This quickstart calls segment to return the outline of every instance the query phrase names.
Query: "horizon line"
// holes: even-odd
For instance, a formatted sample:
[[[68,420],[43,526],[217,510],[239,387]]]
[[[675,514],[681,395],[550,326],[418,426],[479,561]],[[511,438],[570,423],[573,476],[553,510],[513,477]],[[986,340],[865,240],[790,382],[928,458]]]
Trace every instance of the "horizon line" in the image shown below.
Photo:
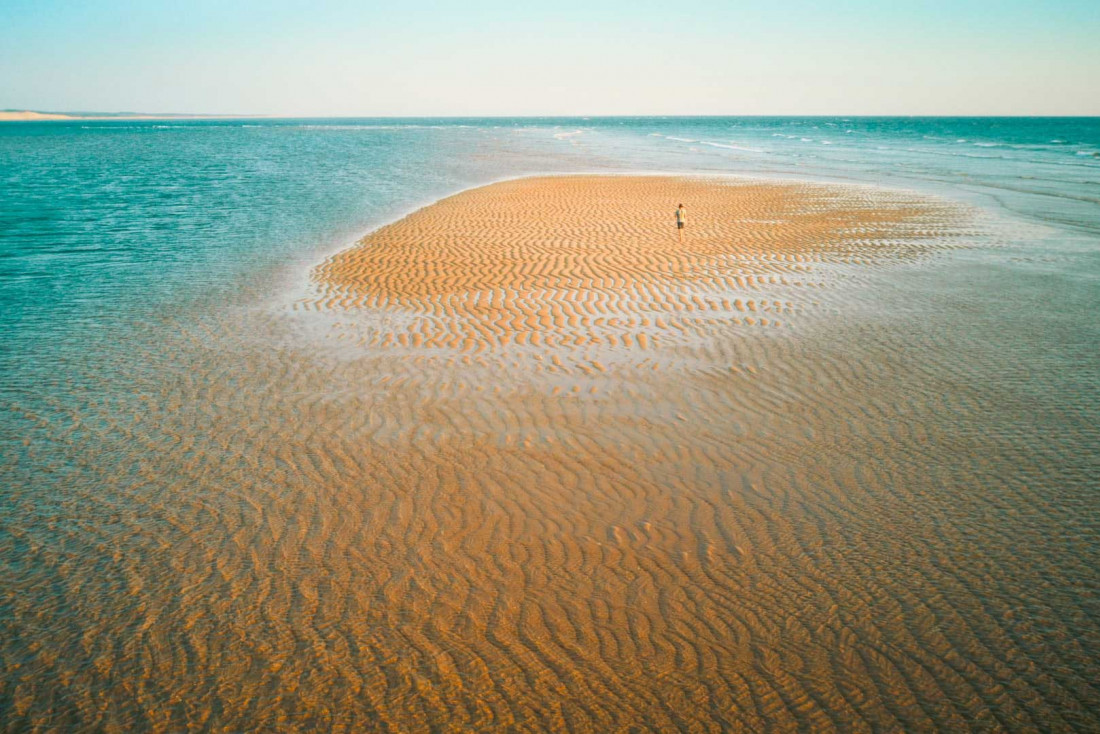
[[[691,118],[954,118],[984,119],[991,118],[1016,119],[1087,119],[1100,118],[1100,112],[1093,114],[1012,114],[998,113],[976,114],[914,113],[697,113],[680,114],[660,113],[619,113],[465,114],[289,114],[233,113],[153,112],[119,111],[71,111],[37,110],[22,108],[0,108],[0,122],[42,122],[183,119],[256,119],[279,120],[314,119],[553,119]],[[3,114],[30,115],[23,118],[2,119]]]

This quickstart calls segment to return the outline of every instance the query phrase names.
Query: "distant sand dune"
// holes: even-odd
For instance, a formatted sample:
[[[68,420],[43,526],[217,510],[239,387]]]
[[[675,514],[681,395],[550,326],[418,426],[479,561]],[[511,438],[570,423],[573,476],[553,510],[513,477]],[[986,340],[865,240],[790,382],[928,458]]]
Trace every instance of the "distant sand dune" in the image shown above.
[[[170,114],[122,113],[117,114],[95,113],[48,113],[26,110],[20,111],[14,110],[0,111],[0,122],[9,121],[54,121],[75,120],[108,121],[115,120],[119,121],[132,120],[178,120],[201,119],[236,119],[262,117],[263,116],[235,115]]]
[[[75,118],[69,115],[52,113],[44,113],[32,111],[0,111],[0,121],[27,121],[50,120],[69,120]]]

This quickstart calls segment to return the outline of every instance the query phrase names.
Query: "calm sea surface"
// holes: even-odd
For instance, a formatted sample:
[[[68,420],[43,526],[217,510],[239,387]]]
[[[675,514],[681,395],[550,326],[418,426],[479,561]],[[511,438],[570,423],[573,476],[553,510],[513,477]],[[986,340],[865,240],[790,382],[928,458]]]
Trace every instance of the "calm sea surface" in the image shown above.
[[[149,620],[133,610],[153,587],[110,583],[113,548],[141,547],[173,513],[137,511],[126,502],[179,478],[146,470],[142,454],[169,449],[139,441],[128,444],[120,415],[139,416],[162,380],[187,381],[186,371],[163,374],[182,332],[192,353],[218,349],[225,327],[240,315],[288,311],[307,284],[311,267],[373,228],[443,196],[498,179],[543,172],[698,172],[875,185],[924,192],[975,207],[993,243],[907,268],[873,296],[853,295],[852,308],[870,314],[881,296],[887,316],[903,330],[933,323],[957,361],[959,385],[987,380],[997,396],[1013,396],[1012,420],[1041,426],[1052,448],[1037,459],[1020,446],[1021,466],[1040,467],[1028,481],[1050,512],[1015,505],[1011,492],[998,507],[1008,525],[1026,515],[1030,532],[1019,543],[1042,546],[1052,575],[1013,613],[1058,631],[1024,663],[991,652],[971,651],[986,671],[1005,665],[1037,680],[1053,675],[1060,684],[1027,690],[1063,718],[985,718],[979,704],[970,723],[993,728],[1087,728],[1097,724],[1095,675],[1100,669],[1100,385],[1100,118],[727,118],[499,119],[493,118],[54,122],[0,124],[0,588],[0,709],[0,726],[168,727],[195,719],[188,714],[150,715],[148,702],[116,717],[90,705],[97,685],[117,699],[127,676],[127,649],[82,637],[81,615],[97,619],[97,638],[130,635]],[[1022,478],[1000,464],[982,485],[988,494]],[[214,398],[210,404],[184,406],[216,424],[226,419]],[[179,471],[185,474],[192,438],[178,435]],[[165,689],[159,701],[167,710],[182,705]],[[174,673],[162,669],[147,678],[169,680]],[[65,689],[70,684],[92,690],[91,697]],[[982,545],[981,525],[966,542]],[[218,711],[218,695],[211,687],[210,710]],[[207,653],[186,649],[187,660]]]
[[[235,121],[21,123],[0,125],[0,298],[5,338],[5,373],[20,373],[28,351],[49,348],[72,329],[80,332],[69,345],[83,351],[101,341],[94,332],[142,311],[180,304],[200,295],[236,287],[259,272],[291,262],[302,267],[391,217],[457,190],[499,178],[545,171],[631,170],[724,172],[757,176],[863,182],[930,191],[986,207],[1003,215],[1050,226],[1066,242],[1094,243],[1100,232],[1100,119],[920,118],[715,118],[497,119],[435,120],[374,119]],[[1080,278],[1083,263],[1073,262],[1064,275]]]

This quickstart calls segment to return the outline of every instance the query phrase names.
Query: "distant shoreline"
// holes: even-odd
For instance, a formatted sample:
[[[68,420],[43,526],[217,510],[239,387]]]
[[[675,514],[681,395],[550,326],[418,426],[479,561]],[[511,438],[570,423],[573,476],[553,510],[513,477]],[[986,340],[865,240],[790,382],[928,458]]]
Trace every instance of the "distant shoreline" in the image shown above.
[[[578,114],[566,115],[349,115],[219,114],[108,112],[54,112],[8,109],[0,111],[0,122],[146,120],[220,120],[253,119],[289,120],[304,119],[408,119],[441,120],[499,119],[549,120],[632,119],[813,119],[836,120],[879,119],[946,119],[1002,120],[1099,119],[1100,115],[994,115],[864,114],[821,114],[799,115],[784,114],[768,115],[707,114],[669,115],[653,114],[631,115]]]
[[[171,114],[141,113],[66,113],[44,112],[25,110],[1,110],[0,115],[0,122],[69,121],[94,120],[180,120],[203,119],[253,119],[270,117],[265,115],[227,115],[205,114]]]

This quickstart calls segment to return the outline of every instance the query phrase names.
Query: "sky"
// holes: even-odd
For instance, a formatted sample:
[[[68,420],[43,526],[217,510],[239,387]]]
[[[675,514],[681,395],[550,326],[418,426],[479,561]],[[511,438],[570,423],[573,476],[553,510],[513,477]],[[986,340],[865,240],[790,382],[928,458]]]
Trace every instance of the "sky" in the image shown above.
[[[1100,0],[923,0],[841,0],[812,2],[801,0],[707,0],[680,3],[645,0],[466,0],[462,2],[278,0],[0,0],[0,108],[48,111],[117,111],[302,116],[677,115],[1100,115]]]

